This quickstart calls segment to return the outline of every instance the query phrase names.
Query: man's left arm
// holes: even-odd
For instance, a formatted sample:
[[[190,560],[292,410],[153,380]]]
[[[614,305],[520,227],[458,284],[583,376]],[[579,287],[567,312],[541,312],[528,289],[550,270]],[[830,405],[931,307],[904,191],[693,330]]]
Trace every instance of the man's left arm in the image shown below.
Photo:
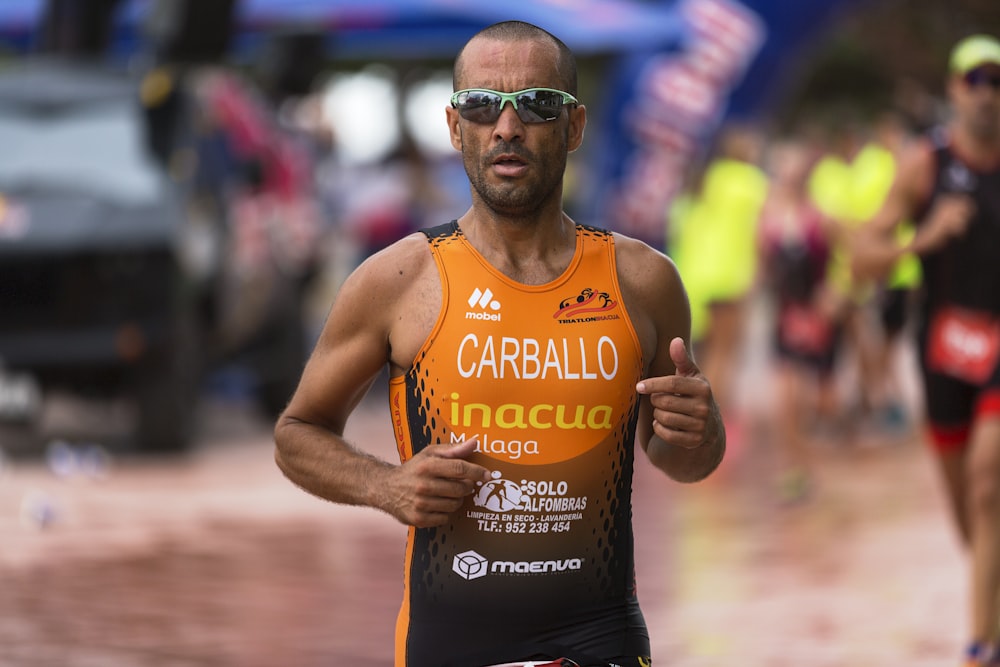
[[[636,240],[619,239],[619,275],[626,291],[627,305],[638,335],[647,364],[646,377],[639,382],[636,389],[640,396],[640,410],[636,439],[653,464],[679,482],[694,482],[705,478],[719,466],[725,453],[726,434],[719,408],[715,401],[710,383],[693,360],[690,353],[691,314],[687,294],[675,265],[667,256]]]

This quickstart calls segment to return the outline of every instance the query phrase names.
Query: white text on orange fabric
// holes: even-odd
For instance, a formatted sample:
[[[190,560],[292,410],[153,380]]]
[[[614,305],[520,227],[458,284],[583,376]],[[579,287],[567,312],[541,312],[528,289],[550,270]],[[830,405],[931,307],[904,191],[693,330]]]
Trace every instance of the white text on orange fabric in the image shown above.
[[[574,340],[569,338],[540,340],[531,338],[500,337],[498,342],[490,335],[481,342],[477,335],[470,333],[464,337],[458,348],[457,359],[457,368],[460,375],[465,378],[522,379],[530,380],[552,378],[567,380],[594,380],[599,378],[610,380],[616,376],[619,364],[618,352],[613,340],[607,336],[600,337],[595,343],[581,337]],[[588,342],[593,347],[588,350]]]

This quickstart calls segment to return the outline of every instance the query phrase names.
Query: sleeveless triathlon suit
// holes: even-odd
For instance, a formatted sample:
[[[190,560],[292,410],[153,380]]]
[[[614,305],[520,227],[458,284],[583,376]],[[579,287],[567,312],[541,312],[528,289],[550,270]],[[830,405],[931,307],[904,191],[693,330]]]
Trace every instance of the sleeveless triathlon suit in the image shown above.
[[[975,211],[965,234],[923,258],[924,296],[920,336],[927,408],[932,440],[937,448],[946,450],[964,446],[967,442],[973,418],[984,413],[1000,414],[1000,237],[1000,167],[988,172],[975,172],[958,158],[944,141],[935,148],[936,169],[933,190],[927,206],[928,211],[935,198],[945,193],[964,192],[974,200]]]
[[[766,266],[770,288],[776,300],[776,318],[773,331],[773,348],[777,358],[804,365],[827,377],[833,371],[840,334],[839,327],[821,312],[816,305],[816,297],[826,277],[831,248],[822,230],[822,214],[808,203],[791,210],[783,210],[765,203],[760,222],[762,263]],[[786,228],[793,225],[797,232],[787,233]]]
[[[482,484],[445,527],[409,530],[405,562],[405,593],[396,630],[396,667],[470,667],[546,656],[613,660],[620,656],[649,656],[649,640],[635,592],[631,506],[633,446],[638,407],[635,385],[643,367],[638,339],[624,307],[617,277],[613,236],[607,231],[577,225],[575,255],[563,275],[546,285],[523,285],[498,272],[468,243],[456,222],[424,230],[440,274],[444,305],[433,330],[406,375],[390,378],[390,404],[401,461],[408,459],[428,445],[479,437],[479,448],[471,460],[492,470],[492,480]]]

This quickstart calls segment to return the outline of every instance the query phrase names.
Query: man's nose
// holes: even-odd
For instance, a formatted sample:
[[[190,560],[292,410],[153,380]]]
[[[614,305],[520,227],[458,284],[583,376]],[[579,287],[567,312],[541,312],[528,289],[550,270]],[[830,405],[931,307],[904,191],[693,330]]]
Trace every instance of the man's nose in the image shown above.
[[[524,124],[519,117],[512,101],[507,100],[502,103],[500,114],[496,122],[495,129],[495,134],[499,137],[507,141],[511,141],[514,137],[522,137],[524,132]]]

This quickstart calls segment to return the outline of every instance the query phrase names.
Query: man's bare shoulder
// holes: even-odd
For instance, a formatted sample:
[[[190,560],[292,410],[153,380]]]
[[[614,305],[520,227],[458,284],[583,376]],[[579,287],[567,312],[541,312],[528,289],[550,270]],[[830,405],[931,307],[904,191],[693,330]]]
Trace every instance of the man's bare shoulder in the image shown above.
[[[425,235],[417,233],[403,238],[366,258],[348,277],[340,292],[361,292],[367,300],[383,302],[399,300],[421,277],[426,277],[434,268],[434,263]]]
[[[340,316],[341,321],[365,318],[372,326],[387,326],[394,320],[397,304],[403,303],[422,280],[426,280],[433,268],[433,259],[427,247],[426,237],[414,233],[369,256],[354,269],[339,288],[333,306],[334,312]]]
[[[352,326],[385,340],[391,350],[391,360],[394,371],[407,368],[431,331],[441,309],[442,290],[436,265],[426,236],[416,232],[396,242],[366,259],[348,278],[341,289],[332,314],[341,316],[341,322],[330,325],[335,328]]]
[[[616,252],[616,260],[619,276],[626,288],[632,290],[660,290],[680,284],[677,270],[672,260],[665,254],[640,240],[615,232],[614,236]]]
[[[672,260],[664,254],[641,240],[615,233],[615,243],[617,271],[626,307],[636,331],[647,363],[653,364],[658,359],[664,360],[657,366],[658,372],[665,372],[670,367],[669,356],[665,347],[673,337],[679,336],[687,340],[690,335],[690,314],[686,294],[678,272]]]

